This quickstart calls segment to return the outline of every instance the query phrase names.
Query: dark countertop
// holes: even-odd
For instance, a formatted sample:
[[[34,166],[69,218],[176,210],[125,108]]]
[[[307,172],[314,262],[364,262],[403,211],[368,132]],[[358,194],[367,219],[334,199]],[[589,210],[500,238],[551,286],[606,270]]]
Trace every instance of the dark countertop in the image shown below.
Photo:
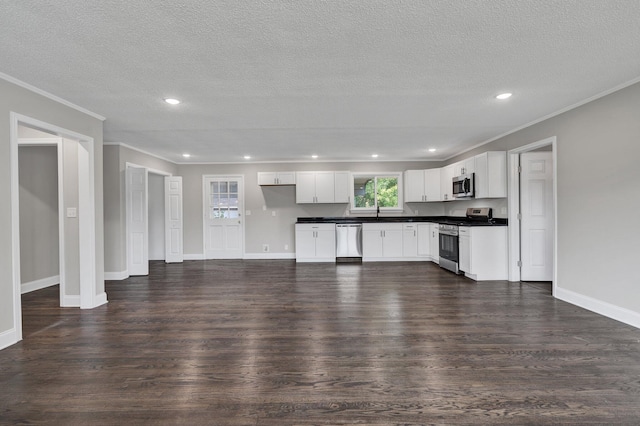
[[[463,226],[508,226],[508,220],[504,218],[493,218],[490,222],[486,221],[470,220],[465,217],[443,216],[381,216],[378,218],[369,216],[363,217],[347,216],[349,217],[298,217],[296,223],[334,223],[338,224],[363,223],[383,223],[406,222],[427,222],[443,224],[449,224]]]

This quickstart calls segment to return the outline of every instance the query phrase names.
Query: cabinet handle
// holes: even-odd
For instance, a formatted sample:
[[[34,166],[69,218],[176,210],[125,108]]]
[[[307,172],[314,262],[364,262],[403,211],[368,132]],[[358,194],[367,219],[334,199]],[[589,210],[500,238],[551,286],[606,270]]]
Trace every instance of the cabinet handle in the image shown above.
[[[414,238],[416,235],[416,231],[414,229]]]

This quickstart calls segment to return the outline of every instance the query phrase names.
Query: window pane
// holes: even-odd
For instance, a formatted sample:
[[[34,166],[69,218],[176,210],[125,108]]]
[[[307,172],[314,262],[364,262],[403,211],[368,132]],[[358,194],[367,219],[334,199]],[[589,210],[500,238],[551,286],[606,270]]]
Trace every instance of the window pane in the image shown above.
[[[398,207],[398,179],[395,177],[377,177],[377,198],[379,207]]]
[[[375,207],[375,184],[374,177],[365,176],[361,176],[357,177],[354,176],[354,203],[355,207],[360,208],[371,208]]]
[[[226,182],[220,182],[220,192],[223,193],[227,193],[228,191],[228,183]]]
[[[233,181],[229,182],[229,192],[232,193],[237,193],[238,191],[238,184],[236,181]]]
[[[211,182],[211,193],[214,194],[219,192],[219,186],[218,182]]]

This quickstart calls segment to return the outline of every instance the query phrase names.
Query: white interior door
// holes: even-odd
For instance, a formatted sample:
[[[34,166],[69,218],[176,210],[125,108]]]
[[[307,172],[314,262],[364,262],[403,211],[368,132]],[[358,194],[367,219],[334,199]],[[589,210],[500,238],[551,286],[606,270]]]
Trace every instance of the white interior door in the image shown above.
[[[127,222],[127,265],[129,275],[148,275],[148,266],[149,262],[148,247],[148,218],[147,169],[128,166],[126,170],[126,189],[127,201],[126,206]]]
[[[183,262],[183,206],[182,183],[182,177],[178,176],[168,176],[164,178],[165,187],[165,263]]]
[[[521,170],[520,184],[521,212],[522,217],[521,224],[521,281],[553,281],[553,238],[554,234],[553,179],[552,152],[531,152],[521,154],[520,158]]]
[[[243,176],[204,176],[204,247],[206,259],[234,259],[243,258],[244,244],[242,212],[243,208]]]

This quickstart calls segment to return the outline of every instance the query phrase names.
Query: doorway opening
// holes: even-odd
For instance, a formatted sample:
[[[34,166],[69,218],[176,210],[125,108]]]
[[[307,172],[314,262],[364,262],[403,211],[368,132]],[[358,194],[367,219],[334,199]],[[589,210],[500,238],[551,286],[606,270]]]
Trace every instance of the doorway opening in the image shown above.
[[[60,286],[60,307],[92,308],[107,302],[105,293],[97,294],[95,209],[94,160],[94,142],[92,138],[36,119],[12,112],[10,116],[11,192],[12,266],[13,287],[13,337],[9,340],[18,341],[22,339],[22,308],[21,297],[23,281],[21,275],[22,262],[21,257],[20,210],[20,128],[33,130],[56,137],[59,141],[52,143],[57,145],[57,172],[58,198],[57,202],[59,251],[58,258],[58,267]]]
[[[168,263],[179,263],[183,261],[182,177],[178,176],[173,176],[169,173],[144,167],[133,163],[127,163],[125,174],[126,179],[125,190],[127,276],[145,276],[149,274],[149,261],[154,260],[162,260]]]
[[[63,140],[55,135],[38,131],[21,125],[19,129],[18,154],[19,167],[20,261],[21,295],[27,293],[58,285],[59,305],[65,306],[65,296],[64,233],[64,223],[61,209],[64,204],[62,159],[63,151]]]
[[[552,137],[508,151],[509,213],[509,281],[550,282],[551,292],[555,296],[557,284],[556,266],[557,261],[557,160],[556,137]]]

